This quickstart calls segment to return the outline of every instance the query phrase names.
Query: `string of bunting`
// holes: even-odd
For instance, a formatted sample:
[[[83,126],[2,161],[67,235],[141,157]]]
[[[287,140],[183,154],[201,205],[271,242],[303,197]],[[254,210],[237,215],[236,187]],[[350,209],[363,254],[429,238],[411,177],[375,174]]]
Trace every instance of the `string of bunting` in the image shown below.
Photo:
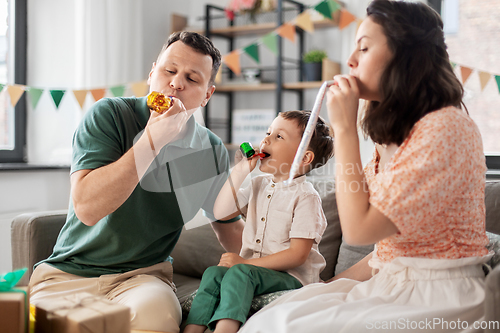
[[[289,40],[293,43],[295,42],[296,26],[309,33],[314,33],[314,25],[311,14],[312,9],[316,11],[326,18],[332,20],[336,12],[340,10],[339,22],[338,26],[341,31],[355,21],[360,24],[361,20],[345,9],[338,3],[334,0],[322,0],[293,19],[281,25],[271,32],[263,36],[256,41],[240,49],[236,49],[221,58],[225,65],[237,75],[241,75],[240,58],[241,54],[245,54],[258,64],[260,63],[259,50],[259,46],[263,45],[276,55],[278,51],[277,42],[278,35]],[[123,97],[128,86],[135,97],[141,97],[147,95],[148,91],[148,86],[146,80],[138,82],[95,89],[74,90],[66,89],[46,89],[16,84],[12,85],[0,83],[0,91],[2,94],[5,88],[10,97],[11,105],[14,107],[25,91],[28,95],[34,111],[44,91],[48,90],[57,109],[60,105],[61,101],[68,91],[72,91],[76,100],[82,109],[89,92],[95,101],[97,101],[105,96],[108,92],[115,97]],[[477,73],[480,81],[481,91],[483,91],[491,79],[496,82],[500,94],[500,75],[480,70],[463,65],[451,62],[453,68],[458,68],[461,74],[462,83],[465,85],[466,81],[471,77],[472,73]]]
[[[102,88],[77,90],[65,89],[48,89],[16,84],[12,85],[0,83],[0,93],[4,93],[4,89],[8,93],[12,107],[15,107],[22,95],[26,92],[29,98],[33,110],[35,110],[44,91],[48,91],[57,109],[62,101],[63,97],[67,96],[67,92],[71,91],[74,97],[82,109],[89,92],[91,94],[95,102],[96,102],[102,98],[108,93],[115,97],[123,97],[128,87],[131,90],[133,95],[139,97],[146,96],[148,92],[147,80],[142,81]]]

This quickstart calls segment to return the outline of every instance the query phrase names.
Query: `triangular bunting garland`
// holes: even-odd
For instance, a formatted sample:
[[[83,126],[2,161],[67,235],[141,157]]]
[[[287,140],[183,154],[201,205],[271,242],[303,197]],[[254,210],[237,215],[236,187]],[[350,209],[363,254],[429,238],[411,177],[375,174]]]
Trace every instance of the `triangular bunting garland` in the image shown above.
[[[88,91],[89,90],[74,90],[73,93],[77,101],[81,108],[83,108]]]
[[[451,64],[453,69],[455,69],[456,65],[456,63],[450,61]]]
[[[54,102],[56,106],[56,108],[58,108],[61,101],[65,93],[65,90],[50,90],[50,93]]]
[[[260,63],[259,56],[259,48],[257,44],[255,43],[254,43],[247,46],[243,49],[245,53],[249,55],[253,60],[259,64]]]
[[[288,23],[284,23],[284,24],[279,27],[278,26],[277,32],[280,36],[289,40],[292,42],[295,42],[295,33],[296,35],[295,26],[293,25]]]
[[[489,80],[491,76],[491,74],[486,72],[479,71],[478,76],[479,74],[480,83],[481,87],[481,91],[483,91]]]
[[[110,88],[110,90],[114,97],[122,97],[124,95],[125,89],[125,85],[118,85],[120,86],[115,86]]]
[[[277,55],[278,51],[277,39],[277,35],[274,33],[270,33],[268,34],[267,34],[261,38],[262,43],[272,52],[276,55]]]
[[[33,110],[35,109],[44,90],[42,89],[30,87],[27,87],[26,89],[31,101],[31,103]]]
[[[142,97],[147,95],[148,93],[148,86],[146,81],[142,81],[140,82],[132,83],[131,88],[134,95],[134,96],[138,97]]]
[[[314,9],[325,17],[325,18],[332,19],[332,15],[331,8],[328,2],[328,1],[325,0],[317,4],[314,8]]]
[[[5,84],[0,84],[0,93],[2,91],[5,86]]]
[[[466,84],[465,83],[469,77],[472,72],[472,69],[467,67],[461,66],[461,72],[462,80],[462,84]]]
[[[311,19],[311,17],[308,11],[305,11],[298,16],[296,17],[295,24],[302,29],[307,32],[312,33],[314,32],[314,25]]]
[[[341,11],[339,23],[339,29],[341,30],[348,26],[348,25],[356,20],[356,17],[345,9],[342,9]]]
[[[93,97],[96,102],[104,97],[106,90],[103,88],[99,89],[96,89],[90,90]]]
[[[234,74],[239,75],[241,74],[240,57],[239,50],[234,50],[223,58],[223,60],[226,65]]]
[[[9,85],[7,88],[10,98],[12,107],[15,107],[21,96],[23,95],[25,86],[15,84],[17,85]]]
[[[339,3],[334,0],[328,0],[328,1],[330,8],[332,14],[341,9],[342,7]]]
[[[500,75],[495,75],[495,78],[499,92],[500,94]]]

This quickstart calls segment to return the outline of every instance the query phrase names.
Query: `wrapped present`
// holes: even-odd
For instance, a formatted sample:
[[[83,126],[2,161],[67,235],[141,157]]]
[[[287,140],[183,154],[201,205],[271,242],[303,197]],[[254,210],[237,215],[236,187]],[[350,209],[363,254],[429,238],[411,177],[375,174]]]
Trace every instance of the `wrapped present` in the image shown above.
[[[25,289],[18,289],[14,288],[17,283],[25,273],[27,269],[23,269],[12,272],[0,276],[0,327],[2,333],[26,333],[28,328],[27,324],[28,312],[28,297]]]
[[[55,298],[37,303],[35,316],[36,320],[35,325],[35,333],[126,333],[130,332],[130,309],[123,305],[111,302],[104,298],[87,293],[79,293],[71,295]]]

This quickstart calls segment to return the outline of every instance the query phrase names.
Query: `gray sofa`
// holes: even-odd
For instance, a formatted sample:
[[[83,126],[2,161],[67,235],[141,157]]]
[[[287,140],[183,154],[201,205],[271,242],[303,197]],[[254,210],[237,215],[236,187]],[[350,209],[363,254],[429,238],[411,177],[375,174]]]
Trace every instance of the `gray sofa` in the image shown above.
[[[224,251],[220,245],[210,225],[204,224],[205,218],[199,213],[189,225],[203,225],[184,230],[172,255],[174,259],[174,281],[178,289],[177,296],[186,311],[189,307],[192,294],[197,288],[201,277],[205,269],[210,266],[218,263],[220,256]],[[12,245],[12,257],[13,269],[28,267],[29,273],[21,282],[26,285],[34,264],[50,255],[58,233],[65,221],[66,211],[53,211],[46,212],[23,214],[13,220],[11,229]],[[373,246],[355,247],[342,242],[342,237],[336,204],[334,184],[332,180],[319,177],[308,177],[322,197],[324,210],[328,221],[328,226],[319,247],[327,262],[327,266],[321,274],[321,278],[326,280],[346,269],[362,258],[372,250]],[[500,321],[500,265],[496,265],[500,260],[500,181],[487,181],[485,197],[486,209],[486,227],[490,241],[489,248],[497,253],[489,263],[493,267],[487,278],[487,298],[485,303],[486,321]],[[254,300],[253,311],[257,310],[279,294]]]

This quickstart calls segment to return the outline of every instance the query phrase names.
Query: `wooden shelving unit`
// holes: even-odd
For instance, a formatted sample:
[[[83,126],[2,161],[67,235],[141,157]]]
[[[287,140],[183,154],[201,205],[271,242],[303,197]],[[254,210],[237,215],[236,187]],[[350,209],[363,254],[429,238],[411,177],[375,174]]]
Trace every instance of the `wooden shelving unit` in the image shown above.
[[[317,89],[321,87],[322,81],[314,82],[299,81],[297,82],[284,82],[282,73],[286,70],[283,65],[284,60],[281,43],[281,37],[278,37],[279,42],[276,66],[276,82],[270,83],[243,83],[217,84],[215,93],[226,94],[228,102],[226,123],[228,135],[225,141],[229,145],[231,137],[232,112],[234,108],[234,103],[235,95],[242,92],[246,92],[261,91],[269,93],[275,93],[276,99],[276,112],[281,111],[283,94],[286,91],[292,91],[296,93],[298,97],[298,109],[303,108],[303,99],[304,90],[311,89]],[[294,8],[299,13],[307,9],[305,5],[293,0],[278,0],[277,5],[277,21],[269,23],[259,23],[248,25],[233,25],[234,22],[229,21],[226,27],[213,27],[211,20],[214,18],[220,18],[224,11],[223,8],[211,5],[206,5],[205,16],[205,27],[203,30],[197,29],[191,29],[180,26],[187,20],[177,17],[171,20],[179,23],[175,29],[195,31],[205,35],[210,38],[222,38],[228,41],[229,51],[233,50],[234,40],[239,37],[250,36],[262,36],[273,31],[283,23],[283,14],[286,9],[283,8],[283,3],[287,3]],[[332,20],[324,19],[313,22],[315,29],[321,29],[330,28],[338,26],[340,15],[340,11],[336,11]],[[210,103],[205,108],[205,123],[208,128],[212,126],[220,126],[225,123],[219,119],[210,119]],[[304,33],[301,29],[297,29],[298,49],[298,62],[303,52],[303,45]],[[298,77],[302,78],[302,69],[298,68]]]

